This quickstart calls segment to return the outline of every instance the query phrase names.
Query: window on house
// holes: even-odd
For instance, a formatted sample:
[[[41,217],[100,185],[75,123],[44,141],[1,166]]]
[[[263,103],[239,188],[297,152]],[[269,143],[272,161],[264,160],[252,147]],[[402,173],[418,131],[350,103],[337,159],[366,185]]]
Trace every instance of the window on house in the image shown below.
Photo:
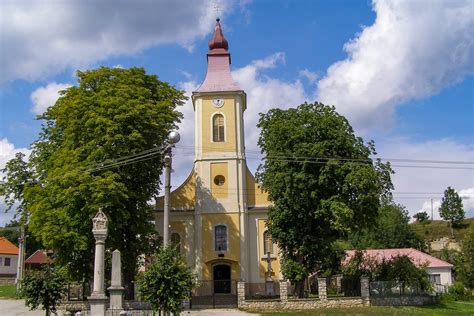
[[[227,251],[227,227],[224,225],[219,225],[215,226],[215,251]]]
[[[222,114],[217,114],[213,116],[213,141],[216,142],[224,142],[224,118]]]
[[[181,238],[179,234],[177,233],[172,233],[171,236],[171,244],[175,246],[178,252],[181,253]]]
[[[5,258],[4,262],[4,266],[10,266],[11,264],[11,258]]]
[[[263,234],[263,248],[265,256],[269,251],[272,255],[274,252],[273,242],[271,234],[267,231],[266,230]]]
[[[0,266],[2,266],[3,262],[3,257],[0,257]]]
[[[440,275],[441,274],[431,274],[430,273],[429,278],[430,283],[439,284],[441,284]]]

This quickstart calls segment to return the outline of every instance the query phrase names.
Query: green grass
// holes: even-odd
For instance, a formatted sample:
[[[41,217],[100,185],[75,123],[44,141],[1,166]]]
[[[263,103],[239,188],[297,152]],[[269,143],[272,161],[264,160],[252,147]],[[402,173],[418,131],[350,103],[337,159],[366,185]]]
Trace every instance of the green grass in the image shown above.
[[[448,223],[444,221],[434,220],[436,221],[429,221],[424,223],[416,222],[410,224],[416,233],[428,241],[439,239],[443,237],[451,237],[451,232]],[[464,220],[462,224],[458,227],[454,227],[454,236],[457,241],[461,241],[469,228],[469,227],[474,225],[474,218],[469,218]]]
[[[14,285],[1,285],[0,288],[0,298],[4,299],[6,298],[10,298],[15,299],[16,297],[16,286]]]
[[[397,307],[373,306],[369,307],[347,308],[333,308],[298,311],[281,311],[283,312],[258,311],[262,315],[276,315],[278,316],[295,315],[310,316],[308,315],[331,316],[342,316],[346,315],[355,316],[373,315],[392,316],[421,315],[431,316],[458,315],[474,315],[474,302],[451,302],[442,304],[422,306],[418,307],[411,306]]]

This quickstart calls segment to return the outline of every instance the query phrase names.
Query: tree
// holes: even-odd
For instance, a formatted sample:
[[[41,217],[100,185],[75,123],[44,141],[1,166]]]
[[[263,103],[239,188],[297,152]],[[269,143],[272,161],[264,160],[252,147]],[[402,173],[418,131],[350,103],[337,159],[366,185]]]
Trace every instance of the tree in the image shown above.
[[[454,189],[449,186],[444,192],[444,196],[443,196],[440,209],[439,208],[441,218],[444,220],[449,222],[452,237],[454,238],[453,225],[460,224],[465,216],[465,212],[463,206],[462,199]]]
[[[163,247],[156,253],[152,262],[146,267],[146,271],[139,277],[139,290],[142,295],[144,300],[150,303],[154,311],[162,310],[166,312],[172,312],[177,316],[182,309],[182,302],[190,298],[191,291],[195,283],[195,276],[187,266],[175,247],[169,246]]]
[[[31,310],[36,309],[41,305],[42,309],[46,311],[46,316],[56,312],[56,307],[59,303],[67,290],[67,284],[65,276],[60,273],[57,269],[50,265],[46,265],[40,271],[32,271],[26,274],[25,278],[22,281],[22,285],[20,291],[20,297],[25,299],[26,305],[30,307]]]
[[[409,224],[409,219],[408,212],[404,206],[395,203],[391,200],[385,199],[382,203],[379,214],[375,222],[371,227],[351,233],[349,239],[352,248],[361,249],[392,248],[407,248],[411,247],[421,250],[426,250],[426,243],[424,239],[415,232],[413,228]]]
[[[340,238],[346,238],[350,232],[359,230],[374,223],[380,208],[380,196],[388,196],[392,187],[390,176],[392,172],[389,165],[370,159],[371,155],[376,154],[373,142],[365,144],[361,138],[355,136],[352,128],[346,119],[335,111],[334,107],[319,103],[305,104],[288,110],[274,109],[265,114],[260,114],[258,126],[262,129],[258,143],[265,157],[264,161],[258,168],[257,177],[273,205],[269,211],[267,224],[269,231],[280,247],[284,261],[292,267],[299,267],[299,273],[306,275],[316,270],[327,270],[334,262],[332,255],[335,242]],[[299,296],[303,295],[303,284],[299,281],[294,289]]]
[[[462,250],[458,257],[458,261],[455,266],[460,280],[466,288],[474,289],[474,226],[471,225],[464,238],[462,246]]]
[[[423,222],[427,222],[429,219],[429,218],[427,213],[423,211],[424,212],[419,212],[414,215],[413,218],[417,221],[423,223]]]
[[[175,108],[185,101],[183,93],[140,68],[123,69],[102,67],[96,70],[77,72],[78,84],[61,92],[56,104],[39,117],[44,122],[40,136],[33,144],[28,168],[35,172],[27,178],[35,180],[20,191],[28,205],[31,232],[49,249],[54,249],[56,263],[66,268],[70,278],[77,281],[89,280],[92,270],[94,239],[91,232],[92,224],[91,219],[100,207],[109,218],[109,230],[106,242],[107,249],[118,249],[123,253],[124,279],[127,297],[133,296],[132,282],[135,275],[138,255],[151,252],[156,235],[152,221],[152,209],[148,202],[157,195],[163,166],[163,148],[169,132],[176,127],[181,115]]]

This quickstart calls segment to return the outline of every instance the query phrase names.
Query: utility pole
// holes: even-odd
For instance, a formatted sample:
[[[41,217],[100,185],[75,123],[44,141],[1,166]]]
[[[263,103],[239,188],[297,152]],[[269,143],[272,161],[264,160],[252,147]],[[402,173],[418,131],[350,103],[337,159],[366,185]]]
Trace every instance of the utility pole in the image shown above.
[[[434,221],[433,212],[433,200],[431,197],[431,217],[432,221]]]
[[[163,230],[163,245],[167,246],[169,242],[169,223],[170,201],[170,192],[171,186],[170,181],[171,175],[172,157],[171,159],[172,153],[172,149],[176,143],[178,143],[180,139],[179,133],[173,130],[168,137],[168,144],[166,145],[164,162],[165,166],[165,177],[164,181],[165,189],[164,203]]]
[[[21,282],[23,278],[24,271],[25,251],[26,245],[26,241],[25,224],[22,224],[20,228],[19,247],[19,252],[17,268],[16,286],[17,292],[21,287]]]

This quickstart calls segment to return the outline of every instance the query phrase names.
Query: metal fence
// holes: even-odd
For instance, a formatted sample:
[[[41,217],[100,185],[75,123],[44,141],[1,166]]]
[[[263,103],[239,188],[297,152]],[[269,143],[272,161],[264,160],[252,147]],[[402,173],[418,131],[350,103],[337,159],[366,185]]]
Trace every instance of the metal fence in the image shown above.
[[[375,297],[398,296],[411,296],[424,295],[431,294],[421,289],[419,285],[408,285],[403,282],[391,281],[375,281],[370,283],[370,295]]]
[[[151,310],[121,310],[123,309],[115,310],[110,309],[106,310],[106,316],[154,316],[158,316],[162,314],[164,315],[164,313],[158,313],[160,312],[153,313],[153,311]],[[87,311],[81,311],[80,314],[74,313],[71,314],[71,316],[77,316],[75,315],[86,316],[92,316],[90,310],[85,310]]]
[[[198,281],[198,285],[193,289],[189,306],[191,309],[196,308],[228,308],[237,307],[237,280],[202,280]]]
[[[247,283],[246,286],[247,286],[245,298],[248,299],[275,299],[279,298],[280,292],[280,285],[279,281],[275,281],[271,282],[259,282]],[[272,294],[266,294],[270,292]]]

